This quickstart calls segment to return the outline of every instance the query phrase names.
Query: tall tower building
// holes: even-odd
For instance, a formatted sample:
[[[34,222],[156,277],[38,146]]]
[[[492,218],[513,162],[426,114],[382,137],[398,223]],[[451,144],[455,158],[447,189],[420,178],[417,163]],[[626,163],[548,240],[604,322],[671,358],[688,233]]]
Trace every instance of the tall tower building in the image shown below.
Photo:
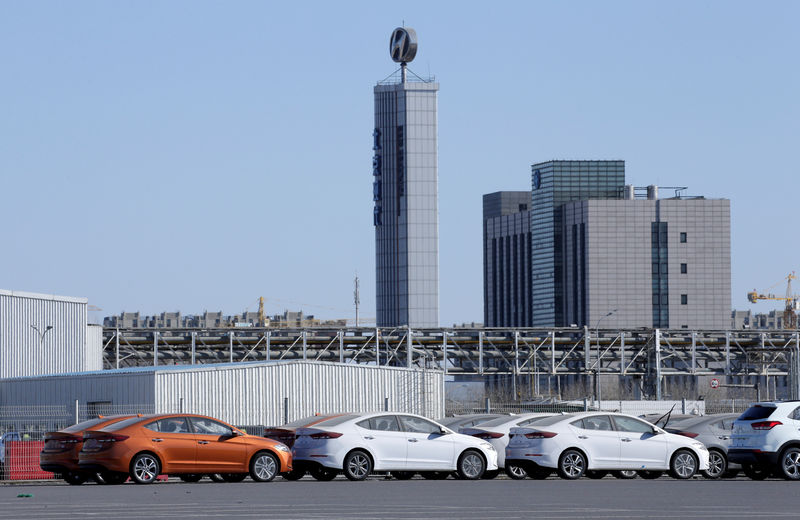
[[[400,64],[400,71],[374,86],[375,126],[373,133],[373,220],[376,243],[376,303],[377,323],[378,327],[409,326],[419,328],[439,326],[438,306],[438,232],[437,83],[419,77],[407,70],[407,63],[414,59],[417,47],[416,32],[410,28],[396,28],[390,40],[390,53],[393,60]]]

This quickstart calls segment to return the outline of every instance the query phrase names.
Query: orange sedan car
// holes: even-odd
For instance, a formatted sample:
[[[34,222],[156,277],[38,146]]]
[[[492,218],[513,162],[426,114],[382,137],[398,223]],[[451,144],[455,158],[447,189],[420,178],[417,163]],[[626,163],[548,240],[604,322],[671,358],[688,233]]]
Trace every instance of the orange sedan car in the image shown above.
[[[79,456],[79,468],[86,471],[104,471],[129,476],[136,483],[145,484],[153,482],[160,474],[177,475],[188,481],[199,480],[203,474],[220,474],[228,481],[241,481],[249,474],[253,480],[264,482],[271,481],[277,474],[292,471],[291,451],[285,444],[257,436],[251,436],[228,424],[210,417],[190,414],[159,414],[129,418],[101,429],[85,432],[83,446]]]
[[[106,417],[102,416],[82,422],[58,431],[45,433],[44,438],[45,443],[40,455],[40,466],[43,471],[48,471],[61,475],[66,482],[72,485],[79,485],[95,475],[95,473],[81,471],[78,464],[80,451],[83,443],[83,432],[90,429],[99,429],[128,418],[133,415],[117,415]]]

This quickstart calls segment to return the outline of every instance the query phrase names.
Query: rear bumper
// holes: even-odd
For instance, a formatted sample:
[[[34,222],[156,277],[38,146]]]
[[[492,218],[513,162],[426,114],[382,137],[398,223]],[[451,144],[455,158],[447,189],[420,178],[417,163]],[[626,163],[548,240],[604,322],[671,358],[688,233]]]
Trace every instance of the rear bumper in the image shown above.
[[[777,464],[778,460],[778,454],[775,452],[765,452],[755,449],[728,449],[728,461],[736,464],[747,465],[772,466]]]

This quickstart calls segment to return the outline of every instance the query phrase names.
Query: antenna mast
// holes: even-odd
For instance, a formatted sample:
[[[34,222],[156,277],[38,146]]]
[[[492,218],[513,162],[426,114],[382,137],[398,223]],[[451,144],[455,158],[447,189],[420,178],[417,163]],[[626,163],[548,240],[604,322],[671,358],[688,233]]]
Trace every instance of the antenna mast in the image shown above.
[[[359,284],[359,279],[356,274],[354,281],[354,291],[355,317],[355,326],[358,327],[359,325],[359,307],[360,303]]]

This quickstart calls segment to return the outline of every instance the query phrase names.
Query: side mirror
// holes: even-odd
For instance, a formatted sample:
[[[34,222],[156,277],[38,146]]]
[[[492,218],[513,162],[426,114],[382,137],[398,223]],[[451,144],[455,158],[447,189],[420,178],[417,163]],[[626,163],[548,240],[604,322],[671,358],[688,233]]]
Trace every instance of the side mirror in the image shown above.
[[[653,427],[653,431],[651,432],[655,435],[658,435],[664,433],[662,430],[657,427]]]
[[[441,428],[439,432],[442,435],[446,435],[451,433],[450,431],[445,428]]]

